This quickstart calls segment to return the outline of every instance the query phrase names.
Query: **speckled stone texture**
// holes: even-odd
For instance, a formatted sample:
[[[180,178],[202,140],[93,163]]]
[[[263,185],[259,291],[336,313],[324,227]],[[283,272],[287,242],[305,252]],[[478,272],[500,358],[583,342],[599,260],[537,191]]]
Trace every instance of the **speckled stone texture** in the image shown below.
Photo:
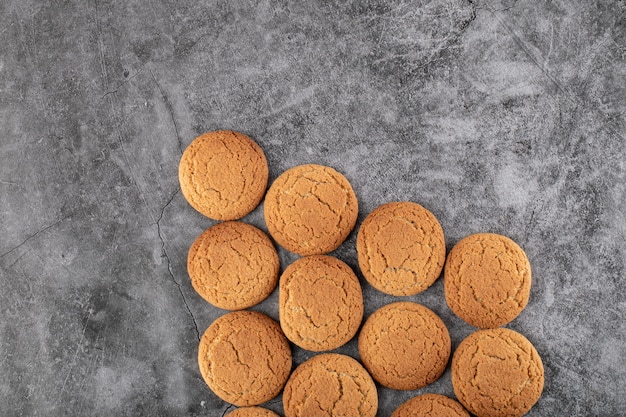
[[[224,311],[212,307],[194,292],[186,271],[187,250],[197,236],[214,223],[191,208],[181,195],[176,174],[182,151],[199,133],[228,128],[246,133],[260,145],[268,157],[270,183],[288,168],[308,162],[332,166],[348,178],[359,200],[357,227],[333,254],[356,270],[363,286],[366,317],[383,305],[400,299],[374,290],[358,272],[355,245],[357,229],[369,211],[387,201],[412,200],[432,211],[444,228],[447,250],[470,233],[490,232],[508,235],[526,251],[534,271],[529,306],[507,326],[525,335],[536,346],[545,366],[545,392],[527,416],[580,415],[621,415],[626,407],[626,2],[617,0],[420,0],[320,1],[86,0],[3,0],[0,11],[0,416],[117,415],[219,416],[231,408],[208,389],[201,378],[196,359],[199,335]],[[441,278],[425,292],[404,299],[431,307],[449,327],[453,350],[473,329],[447,309]],[[454,397],[449,368],[437,382],[421,390],[403,392],[379,388],[379,416],[389,416],[396,406],[414,395],[430,391]],[[277,317],[277,291],[253,309]],[[267,232],[261,206],[243,219]],[[355,339],[336,351],[358,357]],[[297,257],[281,249],[279,253],[283,269]],[[294,348],[294,366],[313,354]],[[282,414],[281,397],[264,406]]]

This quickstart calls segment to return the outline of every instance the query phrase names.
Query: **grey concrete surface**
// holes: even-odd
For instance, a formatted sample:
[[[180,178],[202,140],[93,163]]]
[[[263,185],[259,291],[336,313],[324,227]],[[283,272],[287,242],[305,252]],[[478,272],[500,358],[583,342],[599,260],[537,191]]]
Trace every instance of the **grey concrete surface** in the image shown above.
[[[271,181],[290,166],[305,163],[328,164],[348,176],[360,201],[359,222],[377,205],[394,200],[414,200],[431,210],[443,224],[448,249],[470,232],[497,232],[513,238],[528,252],[534,277],[529,306],[509,326],[531,339],[544,360],[546,383],[543,396],[528,416],[626,415],[626,9],[625,1],[541,0],[246,1],[166,0],[3,0],[0,11],[0,416],[219,416],[232,409],[216,397],[203,383],[196,364],[198,336],[222,311],[207,305],[192,289],[186,271],[186,253],[194,238],[213,223],[195,212],[180,195],[176,170],[182,150],[200,133],[216,129],[237,129],[253,137],[267,153]],[[428,291],[406,299],[426,304],[445,319],[455,346],[474,329],[454,316],[445,303],[441,278]],[[389,416],[399,403],[423,391],[453,395],[449,368],[440,380],[419,391],[379,390],[379,416]],[[367,313],[400,298],[383,295],[366,284],[357,268],[354,232],[334,254],[354,268],[362,281]],[[277,293],[255,308],[277,318]],[[243,219],[266,230],[261,207]],[[337,350],[358,358],[355,340]],[[296,365],[312,354],[293,348]],[[283,269],[296,257],[280,249]],[[265,405],[282,414],[281,397]]]

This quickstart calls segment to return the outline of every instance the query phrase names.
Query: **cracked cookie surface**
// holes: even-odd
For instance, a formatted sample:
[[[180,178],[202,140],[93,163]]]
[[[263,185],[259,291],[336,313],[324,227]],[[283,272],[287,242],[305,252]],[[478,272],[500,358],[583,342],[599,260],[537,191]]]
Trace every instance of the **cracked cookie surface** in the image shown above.
[[[432,213],[417,203],[409,202],[390,202],[382,205],[373,210],[362,223],[357,236],[357,250],[359,266],[364,276],[373,287],[385,293],[398,296],[414,295],[430,287],[440,275],[445,261],[445,244],[443,230],[439,222]]]
[[[265,408],[254,406],[248,407],[239,408],[227,414],[226,417],[281,417],[277,413]]]
[[[470,417],[469,413],[466,411],[460,403],[446,396],[438,394],[424,394],[413,397],[402,404],[392,413],[391,417]]]
[[[201,338],[198,355],[199,368],[204,379],[211,390],[223,400],[238,406],[246,406],[259,405],[277,396],[287,380],[292,367],[292,358],[289,344],[277,323],[266,314],[250,311],[236,311],[224,315],[215,320],[207,329]]]
[[[329,253],[337,248],[347,237],[355,225],[358,213],[358,204],[356,196],[348,180],[341,174],[332,168],[314,164],[307,164],[294,167],[286,171],[277,178],[269,188],[264,203],[264,216],[270,235],[282,246],[288,250],[303,256]]]
[[[459,241],[449,253],[444,270],[444,291],[447,304],[456,315],[471,325],[481,328],[495,328],[510,322],[526,307],[529,299],[531,284],[531,267],[528,259],[522,248],[509,238],[501,235],[490,233],[481,233],[468,236]]]
[[[198,294],[212,305],[229,310],[238,310],[247,308],[257,304],[269,296],[277,284],[280,265],[276,249],[267,235],[256,227],[239,221],[230,221],[217,224],[209,228],[196,238],[189,250],[187,266],[192,285]]]
[[[279,291],[279,308],[280,324],[287,338],[300,347],[313,351],[321,351],[334,349],[345,344],[356,334],[363,316],[363,298],[360,284],[357,277],[348,265],[336,258],[325,255],[315,255],[298,259],[286,268],[280,278]]]
[[[455,394],[461,403],[472,413],[480,417],[521,416],[528,412],[541,396],[544,384],[544,369],[540,356],[530,341],[520,334],[512,330],[504,328],[477,330],[463,340],[454,353],[452,361],[452,382]]]
[[[331,417],[335,416],[350,417],[375,417],[378,407],[378,399],[376,387],[371,377],[359,362],[348,356],[340,354],[328,353],[314,356],[297,367],[292,374],[285,386],[283,394],[283,401],[285,417],[297,417],[306,416]]]
[[[233,220],[241,218],[252,211],[261,201],[267,187],[269,170],[265,154],[256,142],[243,133],[226,130],[221,130],[202,134],[194,139],[182,155],[179,166],[179,180],[182,193],[192,207],[209,218],[217,220]]]
[[[433,311],[422,305],[411,302],[395,302],[382,307],[376,311],[367,319],[360,332],[358,340],[358,348],[361,359],[367,369],[376,381],[389,388],[401,390],[412,390],[424,387],[438,379],[443,373],[450,357],[451,343],[449,333],[443,321]]]

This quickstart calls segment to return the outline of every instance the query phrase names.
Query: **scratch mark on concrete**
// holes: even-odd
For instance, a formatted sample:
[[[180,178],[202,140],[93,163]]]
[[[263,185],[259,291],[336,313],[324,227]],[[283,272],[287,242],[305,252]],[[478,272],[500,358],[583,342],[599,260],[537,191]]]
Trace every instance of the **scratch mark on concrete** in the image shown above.
[[[119,89],[128,83],[140,74],[148,63],[149,62],[145,62],[133,75],[130,76],[125,80],[119,84],[112,90],[107,91],[101,98],[103,99],[108,96],[108,95],[117,93]]]
[[[172,104],[168,97],[165,94],[162,88],[156,78],[151,68],[149,71],[154,82],[160,92],[171,119],[177,139],[179,152],[180,152],[181,156],[183,152],[182,148],[182,144],[177,124]]]
[[[78,355],[79,351],[83,348],[82,342],[85,338],[85,332],[90,319],[93,313],[93,309],[88,309],[88,316],[83,326],[79,343],[74,352],[73,359],[72,357],[71,363],[61,386],[60,392],[60,396],[62,396],[65,390],[66,385],[71,374],[77,362]]]
[[[494,16],[499,25],[503,27],[511,36],[514,41],[533,63],[555,87],[562,96],[571,103],[577,106],[583,100],[579,98],[556,77],[551,73],[547,67],[548,61],[552,52],[553,44],[552,46],[553,38],[550,39],[550,49],[546,58],[539,52],[537,57],[532,51],[532,46],[523,39],[508,22],[497,13],[510,10],[514,5],[501,9],[492,9],[485,7],[480,8],[486,10]],[[623,142],[626,138],[617,128],[613,126],[614,122],[608,119],[602,128]],[[592,109],[597,111],[605,116],[605,113],[600,110],[590,102]]]
[[[111,115],[116,125],[117,137],[122,154],[132,182],[137,189],[139,196],[146,208],[150,217],[154,221],[154,217],[150,211],[150,208],[142,190],[134,175],[127,153],[124,146],[121,131],[121,125],[117,117],[113,103],[111,94],[107,95],[106,92],[103,98],[108,96],[109,105],[111,109]],[[98,1],[94,0],[95,11],[94,16],[98,41],[98,46],[100,58],[101,75],[104,85],[104,90],[109,91],[110,90],[106,65],[106,58],[104,50],[104,45],[102,39],[102,30],[98,16]]]
[[[494,13],[498,22],[512,37],[515,42],[522,50],[531,60],[555,86],[559,92],[564,93],[566,92],[566,90],[559,80],[554,77],[544,65],[542,65],[532,52],[529,45],[520,37],[514,29],[510,26],[499,16]]]
[[[104,51],[104,44],[102,38],[102,31],[98,14],[98,0],[94,0],[94,8],[95,6],[94,18],[96,25],[96,31],[98,46],[100,64],[101,76],[105,87],[105,91],[108,91],[109,89],[108,75],[106,65],[106,57]]]
[[[14,261],[6,268],[9,269],[11,268],[19,262],[24,256],[30,252],[30,250],[28,250],[23,253]]]
[[[186,54],[190,52],[199,42],[211,34],[211,32],[207,32],[199,36],[196,40],[192,41],[191,45],[186,48],[180,53],[185,54]]]
[[[130,164],[129,159],[124,146],[120,129],[119,125],[117,128],[117,137],[120,148],[127,167],[129,171],[130,178],[137,189],[139,194],[139,196],[147,210],[150,217],[154,222],[154,218],[151,212],[148,204],[142,189],[136,179]]]

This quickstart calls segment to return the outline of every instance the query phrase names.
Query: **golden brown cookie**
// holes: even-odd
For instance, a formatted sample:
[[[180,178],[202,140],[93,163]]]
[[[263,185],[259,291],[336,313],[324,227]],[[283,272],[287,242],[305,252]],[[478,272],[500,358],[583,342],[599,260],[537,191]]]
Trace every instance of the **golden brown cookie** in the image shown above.
[[[455,394],[461,403],[472,413],[480,417],[514,417],[524,415],[540,398],[544,384],[544,368],[540,357],[531,342],[522,335],[512,330],[504,328],[479,330],[471,334],[460,343],[453,356],[452,363],[452,382]]]
[[[448,331],[444,323],[433,311],[422,305],[411,302],[396,302],[384,306],[376,311],[367,319],[360,332],[358,340],[358,348],[361,359],[367,369],[376,381],[389,388],[400,390],[412,390],[424,387],[438,379],[444,372],[450,355],[451,343]]]
[[[249,213],[260,203],[266,190],[269,170],[266,158],[261,148],[250,138],[242,133],[224,130],[205,133],[195,138],[183,153],[179,166],[179,180],[182,193],[192,207],[207,217],[217,220],[236,220]]]
[[[188,254],[188,271],[193,287],[206,301],[220,308],[231,310],[238,310],[247,308],[257,304],[269,296],[277,284],[280,265],[278,256],[273,244],[267,235],[252,225],[237,221],[230,221],[216,224],[205,231],[193,242]]]
[[[239,408],[227,414],[227,417],[280,417],[278,414],[270,410],[261,407],[255,406],[247,407]]]
[[[279,244],[288,250],[303,256],[328,253],[336,249],[347,237],[355,225],[358,213],[358,205],[356,196],[348,180],[340,173],[329,167],[311,164],[294,167],[286,171],[277,178],[269,189],[264,202],[264,216],[270,234]]]
[[[444,270],[444,287],[447,304],[456,315],[471,325],[482,328],[494,328],[510,322],[525,308],[529,299],[531,283],[531,269],[529,261],[523,250],[513,241],[505,236],[489,233],[481,233],[468,236],[458,242],[449,253]]]
[[[423,394],[412,398],[400,405],[393,413],[390,417],[470,417],[469,413],[465,410],[461,404],[454,400],[446,396],[438,394]]]
[[[373,287],[385,293],[398,296],[414,295],[430,287],[440,275],[445,259],[445,244],[443,230],[439,222],[432,213],[417,203],[409,202],[392,202],[381,205],[371,212],[362,223],[357,236],[357,249],[359,266],[364,276]]]
[[[279,306],[280,324],[287,338],[300,347],[313,351],[331,350],[346,344],[356,333],[363,317],[363,298],[360,284],[357,277],[348,265],[336,258],[325,255],[315,255],[308,257],[300,258],[287,267],[281,276],[279,287]]]
[[[289,343],[282,332],[279,325],[274,320],[262,313],[249,311],[235,311],[219,317],[210,325],[201,338],[198,356],[199,368],[206,383],[219,398],[238,406],[248,406],[261,404],[277,396],[283,387],[291,371],[292,359]]]
[[[378,407],[378,400],[376,387],[371,377],[359,362],[348,356],[340,354],[329,353],[314,356],[297,367],[289,378],[283,393],[283,401],[285,417],[319,416],[375,417]]]

